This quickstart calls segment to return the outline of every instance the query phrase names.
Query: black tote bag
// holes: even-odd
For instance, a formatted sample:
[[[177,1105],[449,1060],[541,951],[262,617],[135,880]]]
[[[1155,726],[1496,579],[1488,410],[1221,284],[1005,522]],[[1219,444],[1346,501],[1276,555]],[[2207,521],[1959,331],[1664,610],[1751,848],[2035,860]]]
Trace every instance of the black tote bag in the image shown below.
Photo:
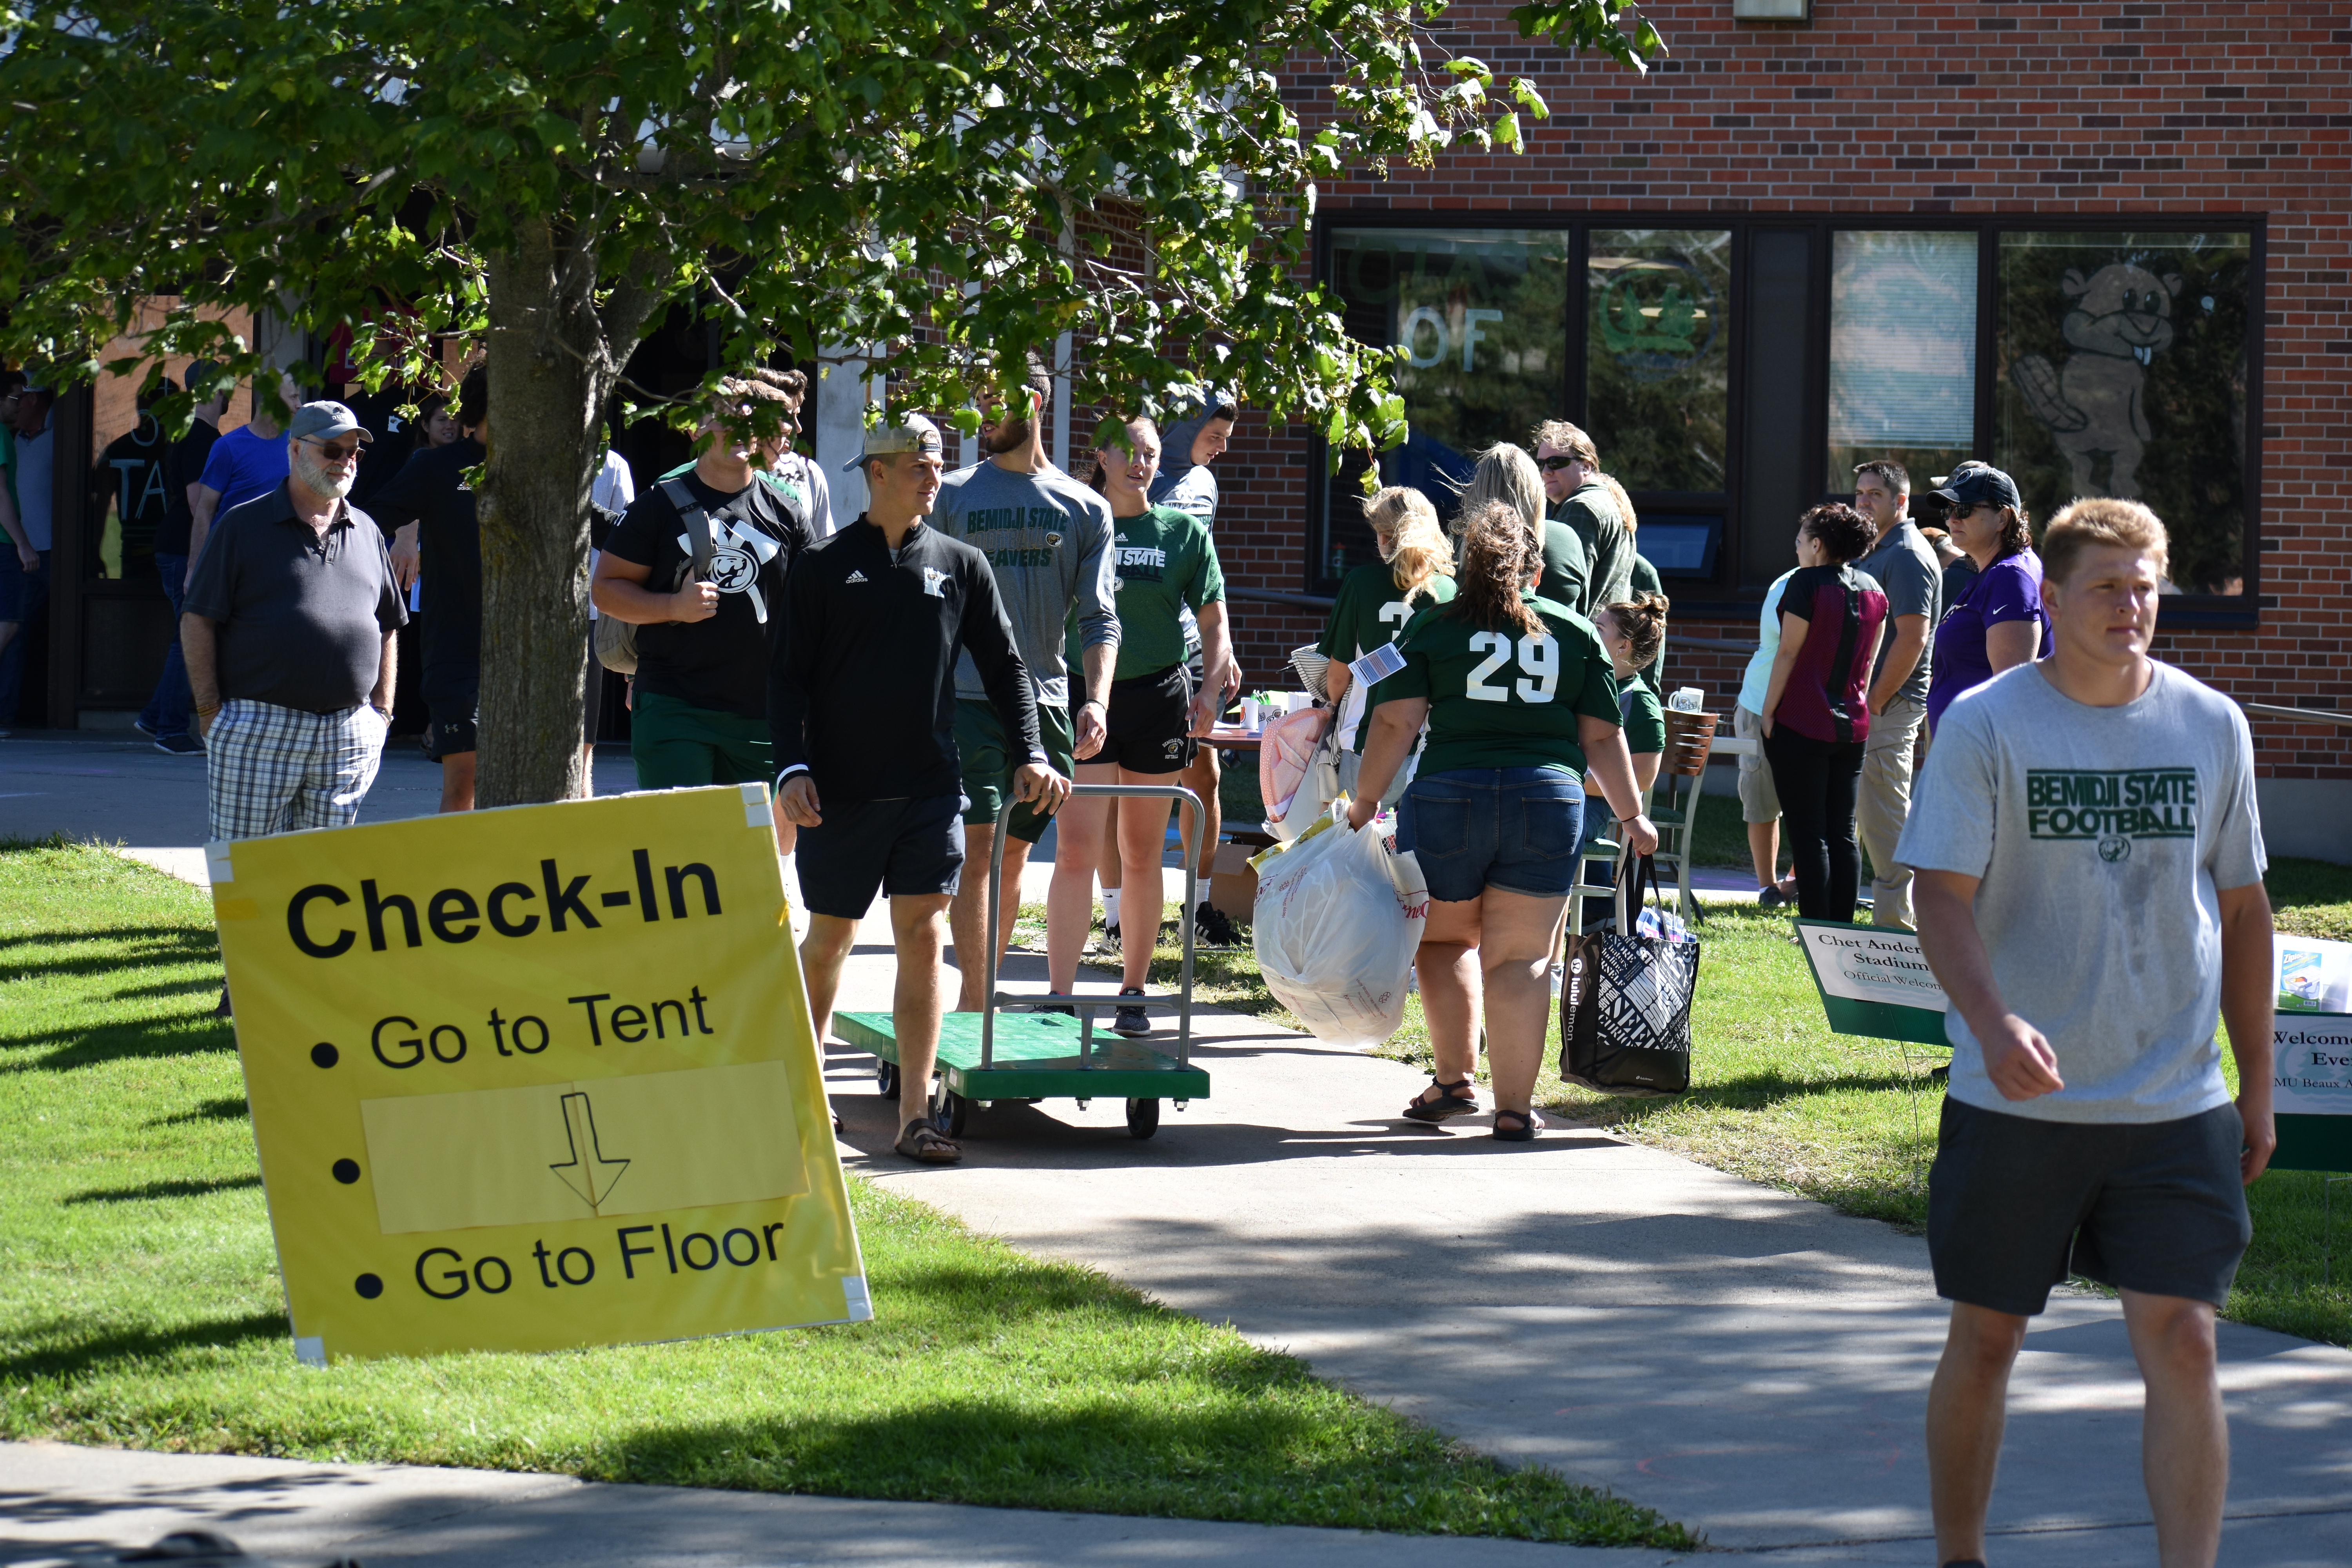
[[[1695,938],[1678,942],[1631,934],[1641,900],[1641,884],[1646,876],[1655,891],[1654,868],[1649,857],[1640,858],[1629,873],[1621,856],[1616,897],[1619,929],[1586,939],[1569,966],[1562,995],[1560,1075],[1565,1081],[1604,1093],[1633,1097],[1672,1095],[1687,1089],[1690,1074],[1690,1013],[1699,969],[1699,943]]]

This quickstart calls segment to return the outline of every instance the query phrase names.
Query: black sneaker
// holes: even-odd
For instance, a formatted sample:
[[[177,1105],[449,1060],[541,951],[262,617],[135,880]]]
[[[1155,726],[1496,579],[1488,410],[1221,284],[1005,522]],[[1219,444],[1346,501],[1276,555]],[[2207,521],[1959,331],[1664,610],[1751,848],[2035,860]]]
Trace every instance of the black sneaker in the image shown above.
[[[1114,922],[1107,926],[1094,943],[1094,951],[1100,954],[1116,957],[1121,951],[1121,937],[1119,925]]]
[[[1066,994],[1049,991],[1047,1003],[1036,1009],[1040,1013],[1059,1014],[1076,1018],[1076,1008],[1064,1000]]]
[[[204,754],[205,750],[202,742],[189,732],[176,735],[156,737],[154,741],[155,749],[167,754],[184,756]]]
[[[1152,1031],[1145,1007],[1139,1005],[1117,1007],[1111,1027],[1113,1032],[1126,1037],[1133,1038],[1148,1037]],[[1144,994],[1140,988],[1122,988],[1120,997],[1132,995],[1139,997]]]
[[[1776,884],[1759,889],[1758,903],[1759,909],[1769,909],[1785,905],[1793,902]]]
[[[162,739],[159,731],[142,717],[133,720],[133,729],[153,739]]]
[[[1244,945],[1228,916],[1204,900],[1198,907],[1194,915],[1194,936],[1197,944],[1214,949],[1230,949]]]

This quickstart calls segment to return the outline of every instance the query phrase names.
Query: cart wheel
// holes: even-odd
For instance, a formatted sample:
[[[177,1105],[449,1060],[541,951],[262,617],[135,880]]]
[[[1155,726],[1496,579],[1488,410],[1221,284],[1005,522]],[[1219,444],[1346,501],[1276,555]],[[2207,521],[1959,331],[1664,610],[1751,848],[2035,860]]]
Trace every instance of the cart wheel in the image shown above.
[[[933,1121],[938,1129],[950,1138],[962,1138],[966,1129],[971,1103],[966,1098],[942,1087],[935,1102]]]
[[[887,1099],[894,1099],[898,1096],[899,1085],[899,1076],[897,1065],[887,1060],[878,1060],[877,1073],[877,1094]]]
[[[1127,1121],[1131,1137],[1139,1140],[1148,1140],[1157,1132],[1160,1121],[1160,1101],[1157,1099],[1129,1099],[1127,1102]]]

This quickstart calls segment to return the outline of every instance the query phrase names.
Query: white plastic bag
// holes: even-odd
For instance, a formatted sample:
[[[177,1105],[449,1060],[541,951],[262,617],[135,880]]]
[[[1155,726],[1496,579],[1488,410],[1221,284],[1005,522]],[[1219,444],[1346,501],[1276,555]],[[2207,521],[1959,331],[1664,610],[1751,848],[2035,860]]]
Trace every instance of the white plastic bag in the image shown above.
[[[1379,818],[1362,829],[1350,829],[1345,819],[1349,800],[1339,795],[1321,818],[1294,843],[1267,850],[1255,860],[1260,877],[1253,913],[1255,951],[1268,990],[1319,1038],[1338,1045],[1362,1046],[1384,1040],[1401,1026],[1415,953],[1429,913],[1428,892],[1415,858],[1393,847],[1391,818]]]
[[[1317,821],[1339,788],[1336,752],[1337,731],[1329,724],[1328,710],[1303,709],[1266,723],[1261,744],[1260,763],[1261,795],[1265,806],[1265,829],[1283,841],[1295,840]]]

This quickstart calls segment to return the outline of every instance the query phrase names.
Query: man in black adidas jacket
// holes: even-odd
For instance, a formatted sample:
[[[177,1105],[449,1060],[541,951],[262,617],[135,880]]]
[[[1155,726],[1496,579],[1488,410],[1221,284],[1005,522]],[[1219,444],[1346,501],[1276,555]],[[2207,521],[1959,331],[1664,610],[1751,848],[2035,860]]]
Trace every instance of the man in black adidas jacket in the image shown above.
[[[842,966],[877,889],[888,895],[898,963],[893,1022],[899,1056],[899,1153],[923,1163],[954,1163],[961,1151],[929,1121],[929,1088],[942,1013],[941,958],[947,912],[962,868],[961,768],[954,739],[954,677],[959,649],[970,651],[1007,732],[1019,736],[1029,761],[1014,773],[1014,795],[1050,816],[1070,786],[1047,763],[1031,686],[988,562],[975,548],[923,525],[939,495],[944,447],[936,426],[919,416],[867,431],[861,458],[870,498],[865,515],[800,556],[787,581],[785,626],[775,642],[767,694],[781,810],[800,830],[795,860],[812,925],[800,952],[820,1042],[828,1026]]]

